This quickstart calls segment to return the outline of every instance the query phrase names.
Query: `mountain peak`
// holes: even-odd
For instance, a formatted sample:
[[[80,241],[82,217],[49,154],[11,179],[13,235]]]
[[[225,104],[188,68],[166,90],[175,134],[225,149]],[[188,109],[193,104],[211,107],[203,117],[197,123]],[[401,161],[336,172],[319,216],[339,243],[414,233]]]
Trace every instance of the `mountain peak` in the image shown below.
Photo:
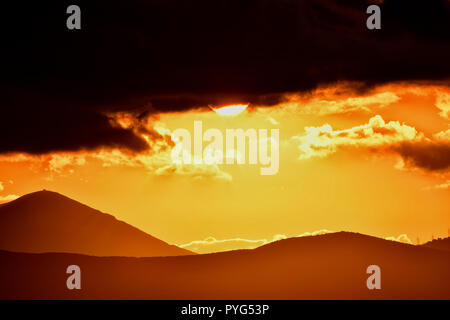
[[[118,220],[113,216],[96,210],[56,192],[44,190],[25,195],[0,207],[0,249],[23,252],[59,252],[78,253],[101,256],[167,256],[193,254],[189,251],[166,243],[122,221]]]
[[[76,202],[75,200],[71,199],[68,197],[56,192],[44,189],[39,191],[38,191],[27,194],[22,196],[17,199],[7,203],[7,204],[14,203],[18,203],[26,201],[47,201],[64,200],[69,201]]]
[[[57,192],[45,189],[41,189],[43,190],[33,192],[25,195],[15,200],[18,200],[22,198],[28,199],[35,198],[39,198],[44,197],[49,199],[53,198],[54,199],[64,199],[72,201],[76,201],[68,197]]]

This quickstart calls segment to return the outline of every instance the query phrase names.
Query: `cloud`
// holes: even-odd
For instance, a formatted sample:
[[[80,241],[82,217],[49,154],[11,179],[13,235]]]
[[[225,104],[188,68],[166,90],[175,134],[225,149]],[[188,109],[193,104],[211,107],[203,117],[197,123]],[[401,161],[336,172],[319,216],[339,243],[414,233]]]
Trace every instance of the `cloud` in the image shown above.
[[[165,128],[162,122],[159,126],[151,129],[166,139],[159,139],[149,142],[152,146],[152,150],[145,153],[135,154],[124,153],[120,150],[106,151],[102,151],[94,153],[90,156],[96,159],[101,160],[104,167],[117,166],[142,167],[157,176],[169,176],[176,175],[190,177],[197,179],[213,179],[227,181],[232,181],[232,176],[220,169],[217,164],[180,164],[174,163],[172,155],[173,149],[177,143],[171,137],[171,131]]]
[[[398,166],[402,169],[407,168],[413,168],[418,167],[429,171],[444,172],[450,168],[450,129],[439,132],[433,135],[433,139],[427,139],[418,143],[406,142],[392,148],[394,151],[401,155],[402,159],[402,163]]]
[[[389,240],[404,243],[408,244],[412,244],[412,242],[408,237],[406,234],[402,234],[397,237],[389,236],[391,237],[387,237],[384,239]]]
[[[19,198],[19,196],[18,195],[10,194],[11,195],[4,196],[0,196],[0,202],[6,202],[15,200]]]
[[[6,124],[0,127],[0,134],[3,138],[0,147],[0,153],[25,152],[31,154],[43,154],[58,151],[70,151],[93,150],[101,147],[108,148],[121,148],[137,152],[146,151],[149,147],[145,140],[130,129],[125,129],[113,126],[109,118],[96,110],[70,109],[50,109],[40,103],[39,97],[33,104],[33,109],[29,110],[20,104],[21,97],[12,103],[6,105],[1,119],[7,119]],[[23,100],[23,104],[32,103]]]
[[[180,247],[193,251],[197,253],[209,253],[216,252],[233,250],[242,249],[252,249],[268,243],[267,239],[255,240],[251,240],[239,238],[218,240],[213,237],[209,237],[203,240],[196,240],[189,243],[180,245]]]
[[[446,142],[450,141],[450,129],[447,129],[449,130],[439,132],[435,134],[434,133],[434,137],[437,141]]]
[[[442,143],[433,142],[417,143],[410,143],[406,142],[392,148],[399,154],[400,154],[403,160],[403,166],[406,168],[411,167],[413,168],[418,167],[430,171],[444,171],[450,168],[450,142]]]
[[[437,91],[436,96],[436,101],[435,106],[441,110],[442,111],[438,114],[443,117],[450,120],[450,94],[446,92]]]
[[[194,179],[211,178],[227,181],[232,181],[232,176],[229,174],[221,170],[218,166],[214,164],[210,165],[202,164],[198,165],[194,164],[169,164],[169,165],[159,168],[155,172],[156,175],[164,176],[171,175],[179,175],[193,177]]]
[[[300,159],[307,159],[315,157],[325,157],[344,148],[383,148],[403,142],[408,141],[422,141],[425,137],[414,128],[401,123],[397,121],[391,121],[386,123],[380,115],[376,115],[370,119],[368,123],[363,125],[341,130],[335,130],[328,124],[318,127],[305,127],[305,134],[293,137],[294,141],[299,141]]]
[[[115,122],[124,127],[133,127],[142,126],[139,130],[143,133],[152,149],[137,154],[120,149],[106,149],[76,152],[61,152],[45,155],[12,154],[0,156],[0,162],[27,162],[50,173],[50,180],[55,173],[61,176],[73,173],[76,167],[82,166],[89,162],[99,161],[103,167],[125,167],[142,168],[152,174],[159,176],[170,176],[174,175],[190,177],[197,179],[212,179],[226,181],[232,181],[232,176],[220,169],[218,165],[214,164],[174,164],[171,153],[175,144],[171,138],[171,131],[165,128],[163,123],[153,121],[146,118],[147,124],[143,126],[143,120],[137,119],[135,115],[129,114],[116,115]],[[150,134],[158,138],[153,140],[144,134]],[[0,192],[2,187],[0,182]]]
[[[376,92],[358,97],[358,92],[355,92],[350,85],[341,85],[332,87],[318,89],[310,93],[301,95],[297,94],[286,96],[287,101],[279,105],[281,107],[297,111],[303,114],[312,114],[321,116],[346,113],[358,111],[364,111],[369,112],[375,108],[382,108],[387,106],[400,100],[400,97],[395,93],[387,91],[383,92]]]
[[[371,118],[367,124],[341,130],[335,130],[328,124],[318,127],[305,127],[305,134],[292,137],[293,140],[299,142],[300,160],[317,157],[322,158],[341,150],[348,149],[360,149],[378,152],[391,153],[400,155],[403,163],[398,168],[420,168],[429,171],[446,171],[450,166],[450,142],[448,130],[440,132],[434,135],[432,139],[426,137],[423,133],[419,132],[413,127],[401,123],[397,121],[385,122],[382,116],[378,115]]]
[[[4,196],[0,196],[0,202],[2,202],[11,201],[16,199],[20,197],[19,196],[11,194],[10,195]],[[4,191],[4,187],[3,182],[0,181],[0,192],[3,191]],[[11,184],[11,181],[10,182]]]
[[[0,20],[10,32],[2,36],[2,53],[5,63],[0,76],[0,91],[2,114],[0,153],[22,152],[34,154],[88,150],[107,148],[143,152],[153,148],[144,137],[140,128],[116,126],[111,119],[112,114],[130,112],[138,114],[140,119],[162,112],[177,112],[214,105],[237,103],[250,103],[255,106],[277,105],[287,93],[308,92],[317,88],[347,81],[358,83],[360,92],[379,84],[403,81],[446,81],[449,75],[448,60],[450,49],[447,32],[450,28],[449,3],[445,0],[426,1],[386,0],[382,3],[383,30],[370,31],[365,28],[366,6],[359,1],[307,0],[225,1],[198,0],[186,2],[150,0],[82,1],[83,22],[81,30],[70,32],[64,28],[64,14],[69,2],[53,1],[27,3],[27,11],[17,1],[3,4],[3,10],[9,13]],[[348,107],[325,103],[319,106],[327,112],[346,110],[369,104],[369,100],[350,100]],[[380,95],[375,98],[390,104],[396,97]]]
[[[197,253],[209,253],[233,250],[244,249],[253,249],[266,244],[276,241],[282,240],[287,238],[287,236],[282,234],[277,234],[272,237],[272,239],[262,239],[252,240],[240,238],[236,238],[226,239],[219,240],[213,237],[209,237],[203,240],[197,240],[184,244],[178,246],[193,251]],[[312,236],[333,232],[328,230],[324,229],[311,232],[306,232],[301,234],[297,237]]]
[[[279,121],[278,121],[272,117],[269,116],[265,119],[268,121],[273,125],[278,125],[280,124]]]
[[[326,229],[322,229],[320,230],[319,230],[311,232],[306,232],[299,235],[298,236],[298,237],[311,236],[321,235],[324,234],[330,233],[334,232]]]
[[[446,180],[446,181],[440,184],[439,184],[432,186],[428,186],[423,189],[426,190],[442,190],[450,188],[450,180]]]
[[[74,166],[81,166],[85,164],[86,160],[84,155],[70,154],[54,154],[50,156],[49,165],[50,172],[51,171],[57,172],[59,173],[65,168],[69,166],[73,167]]]
[[[162,140],[154,144],[153,150],[136,154],[124,151],[119,149],[76,152],[65,152],[36,156],[24,154],[13,154],[6,156],[0,156],[0,162],[20,162],[29,163],[31,168],[50,173],[48,179],[52,179],[54,175],[62,176],[66,176],[75,172],[76,168],[83,166],[89,163],[92,164],[96,162],[105,168],[120,167],[142,168],[150,174],[158,176],[181,176],[190,177],[194,179],[212,179],[222,181],[232,181],[232,176],[228,173],[220,169],[218,165],[214,164],[209,165],[205,164],[177,164],[173,163],[171,152],[173,146],[169,143]],[[165,132],[170,135],[169,131]]]

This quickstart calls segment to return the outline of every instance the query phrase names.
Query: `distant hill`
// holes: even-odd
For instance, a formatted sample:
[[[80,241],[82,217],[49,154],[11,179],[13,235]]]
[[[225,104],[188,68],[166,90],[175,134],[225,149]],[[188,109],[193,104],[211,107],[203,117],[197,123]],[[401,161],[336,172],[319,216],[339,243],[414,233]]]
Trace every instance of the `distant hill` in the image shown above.
[[[251,250],[241,250],[210,254],[172,257],[136,258],[114,257],[94,257],[70,254],[31,254],[0,252],[0,281],[2,285],[0,299],[24,298],[39,299],[450,299],[450,252],[395,242],[354,233],[341,232],[317,236],[285,239]],[[81,267],[81,290],[67,290],[65,269],[73,263]],[[373,263],[381,268],[381,290],[368,290],[366,268]]]
[[[192,252],[164,242],[143,232],[136,228],[124,222],[118,220],[111,215],[103,213],[57,193],[48,191],[41,191],[26,195],[18,199],[0,206],[0,249],[12,251],[33,253],[56,252],[78,253],[99,256],[170,256],[192,254]]]
[[[436,239],[428,242],[422,245],[422,246],[431,248],[443,250],[450,251],[450,238],[448,237],[449,238],[440,239]]]

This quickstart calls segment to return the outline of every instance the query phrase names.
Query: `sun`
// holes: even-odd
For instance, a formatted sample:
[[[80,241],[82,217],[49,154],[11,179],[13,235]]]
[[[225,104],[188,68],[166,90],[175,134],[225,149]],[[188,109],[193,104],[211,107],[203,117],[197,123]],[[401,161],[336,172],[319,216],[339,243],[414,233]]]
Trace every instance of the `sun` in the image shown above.
[[[232,105],[220,107],[214,107],[210,106],[211,109],[215,112],[220,115],[226,116],[230,116],[239,114],[245,110],[248,106],[248,104],[239,104],[235,105]]]

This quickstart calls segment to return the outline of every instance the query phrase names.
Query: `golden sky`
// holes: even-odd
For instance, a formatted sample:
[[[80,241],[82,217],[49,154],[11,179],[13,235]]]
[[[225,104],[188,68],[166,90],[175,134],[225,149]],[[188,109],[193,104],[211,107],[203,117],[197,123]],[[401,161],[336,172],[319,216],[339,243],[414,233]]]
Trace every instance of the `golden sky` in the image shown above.
[[[61,152],[38,156],[11,154],[0,156],[0,203],[42,189],[55,191],[123,220],[160,239],[200,252],[255,246],[277,239],[319,232],[347,230],[383,237],[400,237],[400,241],[425,242],[433,237],[446,236],[450,225],[450,176],[448,162],[450,135],[450,89],[444,86],[404,83],[383,86],[362,94],[356,93],[346,84],[316,90],[311,93],[286,96],[283,103],[274,107],[249,107],[235,116],[222,115],[209,109],[154,115],[139,121],[133,114],[112,114],[116,125],[129,128],[144,126],[150,129],[143,134],[153,151],[139,154],[112,149],[72,152]],[[179,127],[192,131],[195,120],[201,120],[204,127],[222,130],[239,128],[279,129],[279,172],[274,175],[259,175],[260,165],[175,165],[170,157],[174,142],[170,134]],[[160,137],[152,136],[147,132],[158,132]]]

